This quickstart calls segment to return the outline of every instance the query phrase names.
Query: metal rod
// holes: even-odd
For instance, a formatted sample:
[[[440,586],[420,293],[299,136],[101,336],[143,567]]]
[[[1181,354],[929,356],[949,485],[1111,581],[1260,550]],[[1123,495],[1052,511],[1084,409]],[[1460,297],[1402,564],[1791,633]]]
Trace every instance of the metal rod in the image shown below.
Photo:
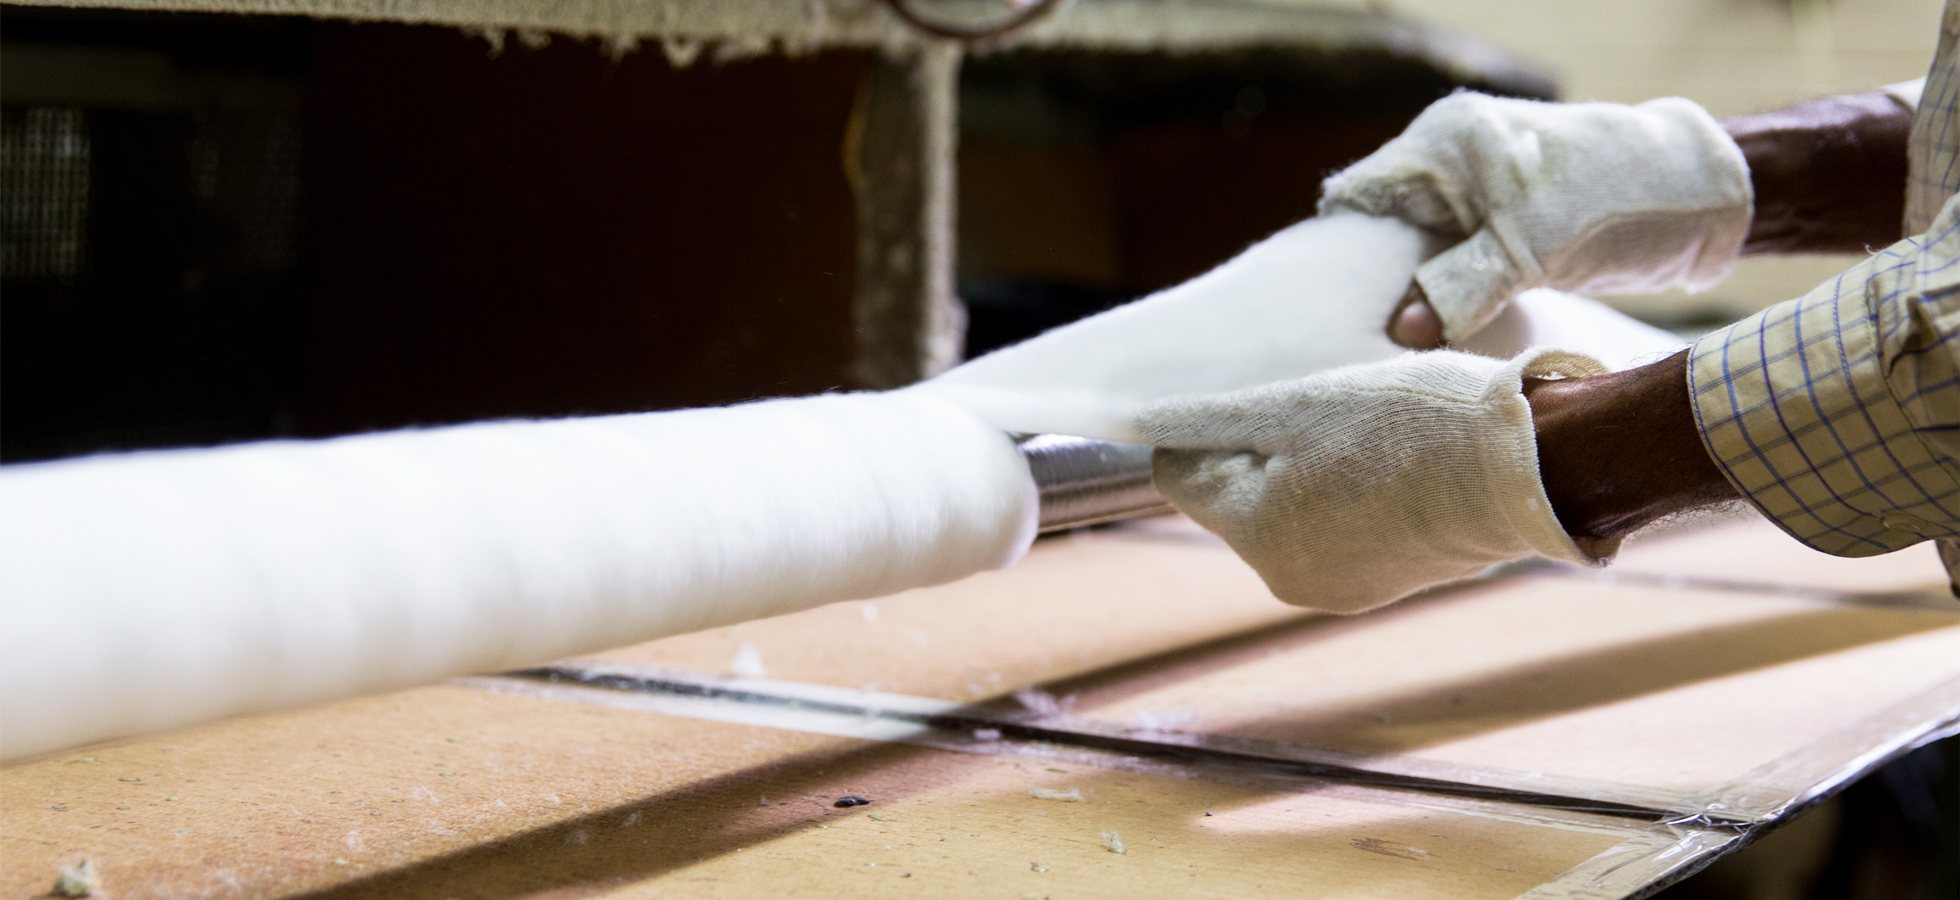
[[[1150,474],[1151,448],[1144,445],[1124,444],[1055,435],[1037,435],[1023,438],[1018,442],[1039,489],[1039,532],[1046,533],[1118,520],[1170,512],[1171,508],[1152,485]]]

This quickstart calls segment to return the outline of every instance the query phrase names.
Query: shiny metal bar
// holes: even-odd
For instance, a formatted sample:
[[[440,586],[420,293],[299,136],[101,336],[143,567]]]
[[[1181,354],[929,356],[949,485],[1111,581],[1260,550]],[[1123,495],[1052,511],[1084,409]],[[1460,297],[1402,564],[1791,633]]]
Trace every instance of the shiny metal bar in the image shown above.
[[[1125,444],[1054,435],[1038,435],[1022,438],[1018,443],[1039,488],[1039,532],[1046,533],[1117,520],[1171,512],[1171,507],[1154,488],[1150,479],[1150,446]]]

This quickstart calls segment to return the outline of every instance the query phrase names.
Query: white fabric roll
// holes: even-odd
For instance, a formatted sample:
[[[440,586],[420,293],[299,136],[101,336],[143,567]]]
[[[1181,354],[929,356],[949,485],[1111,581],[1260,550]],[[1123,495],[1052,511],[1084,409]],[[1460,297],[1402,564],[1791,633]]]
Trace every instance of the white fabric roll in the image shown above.
[[[1037,492],[1011,440],[954,406],[912,395],[836,395],[718,409],[544,422],[500,423],[349,438],[130,455],[15,467],[0,471],[0,758],[12,759],[100,739],[545,661],[667,635],[947,581],[1013,562],[1033,540]]]
[[[1283,230],[1205,274],[1151,296],[972,361],[910,390],[939,396],[966,407],[1002,429],[1027,433],[1054,433],[1141,443],[1134,422],[1137,412],[1154,401],[1177,395],[1213,393],[1295,378],[1337,366],[1386,358],[1400,351],[1384,334],[1389,310],[1409,284],[1417,265],[1435,249],[1423,233],[1396,220],[1342,214],[1304,221]]]
[[[726,408],[547,422],[490,424],[339,439],[106,457],[0,469],[0,760],[102,739],[500,669],[831,603],[935,584],[1011,563],[1032,541],[1038,501],[1026,464],[1001,429],[1136,441],[1135,411],[1164,397],[1253,386],[1401,353],[1382,333],[1388,312],[1430,246],[1420,232],[1394,221],[1344,215],[1293,226],[1192,282],[978,360],[921,387],[885,395],[831,395]],[[1524,301],[1479,339],[1478,352],[1509,357],[1528,343],[1552,343],[1624,364],[1675,340],[1589,302],[1546,293]]]
[[[1591,356],[1616,371],[1658,361],[1686,347],[1687,339],[1637,320],[1595,300],[1550,289],[1536,289],[1519,294],[1493,321],[1460,345],[1457,349],[1506,360],[1532,347],[1553,347]]]
[[[980,358],[908,390],[957,402],[1003,430],[1142,442],[1134,421],[1144,406],[1176,396],[1213,394],[1298,378],[1336,367],[1385,359],[1405,351],[1386,336],[1388,318],[1422,262],[1439,248],[1434,238],[1398,220],[1341,212],[1289,226],[1201,277]],[[1471,352],[1507,359],[1533,346],[1552,346],[1593,356],[1617,368],[1661,358],[1686,342],[1588,299],[1547,289],[1524,293],[1463,347]]]

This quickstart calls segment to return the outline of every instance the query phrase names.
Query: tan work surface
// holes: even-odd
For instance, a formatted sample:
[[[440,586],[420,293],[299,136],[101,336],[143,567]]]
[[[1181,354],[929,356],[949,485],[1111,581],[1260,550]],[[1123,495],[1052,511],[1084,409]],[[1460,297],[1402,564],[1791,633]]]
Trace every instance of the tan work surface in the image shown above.
[[[163,740],[90,751],[93,762],[45,762],[7,771],[5,890],[14,897],[47,889],[58,861],[89,857],[114,896],[261,895],[336,887],[376,896],[491,896],[559,891],[569,895],[639,884],[686,896],[753,896],[779,890],[820,895],[1121,893],[1119,889],[1249,893],[1306,885],[1359,896],[1387,886],[1440,896],[1509,895],[1555,877],[1638,832],[1636,826],[1604,820],[1539,823],[1533,811],[1409,804],[1389,793],[1292,783],[1284,789],[1088,766],[1072,761],[988,756],[716,723],[443,687],[289,716],[226,724]],[[1083,802],[1037,799],[1036,786],[1078,790]],[[846,792],[873,798],[871,805],[845,810],[831,805]],[[1104,831],[1121,838],[1124,855],[1106,849]]]
[[[45,893],[61,864],[92,859],[108,896],[258,895],[322,891],[378,896],[877,894],[1023,896],[1207,895],[1294,892],[1323,896],[1619,896],[1682,874],[1794,805],[1950,723],[1960,707],[1960,604],[1942,598],[1943,576],[1928,551],[1863,562],[1821,559],[1750,523],[1683,532],[1632,547],[1611,577],[1532,570],[1486,580],[1352,620],[1310,616],[1277,604],[1223,547],[1179,519],[1158,519],[1046,541],[1016,569],[870,603],[839,606],[633,647],[567,666],[573,672],[605,667],[733,694],[687,697],[485,678],[92,748],[0,769],[0,889],[12,897]],[[1360,786],[1341,776],[1305,777],[1292,761],[1649,808],[1655,815],[1569,811],[1538,796],[1467,798],[1454,791]],[[908,709],[1000,724],[1006,735],[917,726]],[[1102,738],[1196,750],[1183,758],[1096,748]],[[725,678],[745,643],[768,673]],[[817,698],[830,712],[800,712],[769,697]],[[1713,814],[1707,824],[1663,824],[1685,811]],[[829,805],[848,792],[874,800],[851,810]]]

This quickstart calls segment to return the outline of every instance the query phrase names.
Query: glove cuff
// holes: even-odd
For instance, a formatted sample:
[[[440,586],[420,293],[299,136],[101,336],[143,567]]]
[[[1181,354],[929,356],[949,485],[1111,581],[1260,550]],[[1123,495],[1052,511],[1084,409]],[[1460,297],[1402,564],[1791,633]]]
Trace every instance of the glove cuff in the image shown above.
[[[1505,413],[1510,426],[1502,431],[1510,446],[1502,448],[1513,466],[1497,469],[1512,482],[1502,486],[1502,509],[1510,528],[1531,551],[1550,559],[1586,566],[1604,566],[1618,552],[1618,539],[1573,538],[1558,521],[1540,475],[1540,462],[1530,406],[1523,393],[1523,378],[1566,378],[1593,375],[1608,371],[1608,366],[1587,355],[1550,348],[1533,348],[1511,359],[1494,374],[1485,396]]]

